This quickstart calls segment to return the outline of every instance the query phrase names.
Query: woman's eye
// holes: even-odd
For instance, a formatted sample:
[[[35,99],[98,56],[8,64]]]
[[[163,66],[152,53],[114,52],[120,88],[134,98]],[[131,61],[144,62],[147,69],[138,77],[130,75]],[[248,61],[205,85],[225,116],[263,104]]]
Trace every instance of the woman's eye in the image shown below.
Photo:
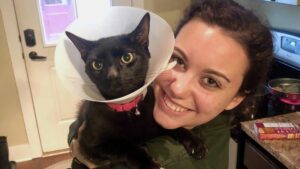
[[[132,62],[133,60],[133,54],[132,53],[128,53],[124,55],[121,57],[121,62],[124,64],[128,64]]]
[[[170,61],[171,62],[175,61],[178,63],[176,64],[182,67],[186,66],[185,65],[185,61],[180,57],[175,55],[172,55]]]
[[[92,62],[92,66],[94,70],[98,70],[98,71],[102,69],[103,67],[103,63],[102,62],[94,61]]]
[[[215,80],[212,78],[206,77],[208,78],[204,78],[203,81],[203,83],[207,86],[213,88],[220,88],[220,84]]]

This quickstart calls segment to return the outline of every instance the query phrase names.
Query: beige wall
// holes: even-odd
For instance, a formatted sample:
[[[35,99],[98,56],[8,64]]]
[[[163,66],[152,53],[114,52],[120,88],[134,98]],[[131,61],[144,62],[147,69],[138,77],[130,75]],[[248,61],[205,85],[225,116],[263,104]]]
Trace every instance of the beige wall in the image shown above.
[[[0,10],[0,71],[0,129],[0,135],[8,136],[8,142],[9,146],[11,146],[23,144],[27,144],[28,142],[25,127],[18,95],[16,84],[14,77],[12,66],[9,54],[7,42],[4,28],[2,14]]]
[[[270,2],[266,2],[262,0],[235,0],[246,7],[251,9],[261,17],[267,19],[272,27],[289,31],[296,32],[300,33],[300,23],[299,19],[300,15],[300,6],[282,4],[278,3]]]
[[[173,29],[175,29],[177,24],[179,20],[182,16],[183,9],[190,3],[190,0],[149,0],[145,0],[144,3],[144,8],[157,14],[163,18],[170,24]]]

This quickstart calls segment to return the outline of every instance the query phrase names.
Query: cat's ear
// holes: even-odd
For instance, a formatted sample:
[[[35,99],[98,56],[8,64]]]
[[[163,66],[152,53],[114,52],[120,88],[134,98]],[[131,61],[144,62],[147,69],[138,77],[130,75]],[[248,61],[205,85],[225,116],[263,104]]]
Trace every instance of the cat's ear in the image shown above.
[[[84,60],[85,63],[87,58],[88,52],[94,45],[94,42],[93,41],[89,41],[79,37],[74,34],[67,31],[65,32],[68,37],[73,43],[75,46],[79,51],[83,60]]]
[[[138,25],[135,29],[131,34],[131,36],[132,40],[136,41],[142,45],[146,48],[148,48],[149,44],[149,40],[148,37],[150,29],[150,14],[148,13],[146,13],[143,17]]]

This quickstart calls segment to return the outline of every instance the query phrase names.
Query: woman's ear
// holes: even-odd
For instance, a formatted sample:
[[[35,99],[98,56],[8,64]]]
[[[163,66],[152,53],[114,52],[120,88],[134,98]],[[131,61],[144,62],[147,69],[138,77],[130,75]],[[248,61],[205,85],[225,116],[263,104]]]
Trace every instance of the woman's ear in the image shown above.
[[[231,101],[226,107],[225,110],[230,110],[234,108],[240,104],[245,98],[247,96],[243,95],[244,96],[240,95],[238,95],[234,97]]]

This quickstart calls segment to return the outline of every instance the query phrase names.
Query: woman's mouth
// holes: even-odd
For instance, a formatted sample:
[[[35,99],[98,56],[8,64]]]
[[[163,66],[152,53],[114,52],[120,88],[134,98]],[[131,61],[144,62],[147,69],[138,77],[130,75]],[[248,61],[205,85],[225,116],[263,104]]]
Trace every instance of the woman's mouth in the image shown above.
[[[172,101],[166,94],[167,93],[164,93],[163,100],[164,104],[163,105],[165,112],[175,115],[182,115],[189,111],[190,111],[190,109]]]
[[[175,112],[183,112],[188,111],[188,109],[177,104],[173,102],[165,95],[163,99],[166,106],[170,109]]]

